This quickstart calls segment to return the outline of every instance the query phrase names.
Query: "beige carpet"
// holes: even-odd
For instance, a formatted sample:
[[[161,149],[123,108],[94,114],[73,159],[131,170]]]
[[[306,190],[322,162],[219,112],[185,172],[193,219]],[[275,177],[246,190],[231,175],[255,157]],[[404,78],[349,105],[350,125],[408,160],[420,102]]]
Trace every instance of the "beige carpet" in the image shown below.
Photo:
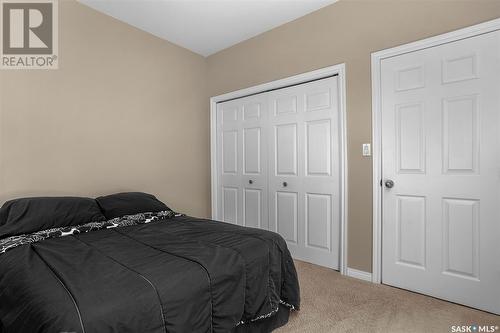
[[[301,291],[301,310],[292,314],[289,322],[286,326],[274,331],[279,333],[292,332],[429,332],[451,332],[451,325],[470,325],[474,324],[500,326],[500,316],[487,313],[419,294],[383,285],[378,285],[352,278],[346,277],[335,271],[304,262],[296,261],[296,266],[299,275]]]

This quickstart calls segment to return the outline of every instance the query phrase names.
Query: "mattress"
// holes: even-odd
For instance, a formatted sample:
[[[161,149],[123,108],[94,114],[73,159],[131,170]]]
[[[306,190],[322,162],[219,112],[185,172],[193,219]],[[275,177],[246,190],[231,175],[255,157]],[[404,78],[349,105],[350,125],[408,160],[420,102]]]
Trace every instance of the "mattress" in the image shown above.
[[[296,271],[285,241],[280,235],[269,231],[185,216],[166,217],[161,215],[150,217],[139,214],[134,220],[129,217],[119,218],[103,227],[74,228],[70,231],[44,233],[11,242],[8,250],[0,254],[0,332],[239,332],[267,332],[287,322],[289,311],[300,309],[300,293]]]

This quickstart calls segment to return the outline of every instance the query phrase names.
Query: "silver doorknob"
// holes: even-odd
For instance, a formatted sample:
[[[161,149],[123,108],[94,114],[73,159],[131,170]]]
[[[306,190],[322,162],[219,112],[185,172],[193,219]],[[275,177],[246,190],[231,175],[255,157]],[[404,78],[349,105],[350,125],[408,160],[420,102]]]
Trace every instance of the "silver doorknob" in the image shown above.
[[[389,179],[385,181],[385,186],[388,188],[393,188],[394,186],[394,181],[393,181]]]
[[[283,187],[287,187],[288,183],[287,185],[287,182],[283,182],[282,186],[283,184]]]
[[[249,180],[249,184],[253,184],[253,180]]]

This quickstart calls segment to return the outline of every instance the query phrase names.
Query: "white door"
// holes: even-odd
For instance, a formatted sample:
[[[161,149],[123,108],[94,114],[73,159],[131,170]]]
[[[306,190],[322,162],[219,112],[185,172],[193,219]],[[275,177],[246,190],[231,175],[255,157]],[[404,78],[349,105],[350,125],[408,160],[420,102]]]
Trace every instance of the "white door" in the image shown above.
[[[292,257],[336,269],[339,267],[340,201],[339,124],[337,76],[313,82],[273,91],[269,93],[268,117],[270,126],[269,139],[269,229],[283,235],[293,256]]]
[[[219,218],[224,221],[250,227],[268,229],[267,146],[267,94],[257,95],[217,104],[217,132],[219,187]]]
[[[293,257],[335,269],[339,269],[340,219],[340,144],[338,84],[337,76],[217,104],[217,157],[219,186],[218,191],[218,219],[241,225],[272,230],[285,237]]]
[[[500,314],[500,55],[500,32],[494,32],[382,60],[381,72],[382,112],[382,159],[383,181],[382,282],[391,285],[415,291]]]

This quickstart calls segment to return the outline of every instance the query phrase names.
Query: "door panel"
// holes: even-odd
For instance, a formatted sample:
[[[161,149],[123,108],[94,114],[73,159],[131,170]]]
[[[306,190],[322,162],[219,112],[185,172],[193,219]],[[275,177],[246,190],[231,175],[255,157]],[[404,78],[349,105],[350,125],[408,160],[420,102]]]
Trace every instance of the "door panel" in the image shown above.
[[[268,126],[267,121],[267,94],[257,95],[217,104],[217,127],[218,165],[222,165],[219,171],[219,193],[220,201],[218,211],[223,214],[217,217],[224,221],[241,225],[268,229],[268,199],[267,137]]]
[[[276,220],[277,226],[276,231],[281,234],[286,241],[296,244],[297,242],[297,236],[298,206],[298,193],[294,192],[277,191],[275,194],[276,198],[275,200],[276,204]]]
[[[223,220],[229,222],[233,223],[237,223],[238,215],[238,188],[234,187],[222,187],[223,194],[222,199],[223,210],[222,208],[223,214]]]
[[[297,123],[291,124],[282,124],[275,126],[275,140],[276,152],[275,156],[276,172],[279,175],[297,175]]]
[[[256,127],[254,128],[247,128],[243,129],[243,138],[244,142],[243,146],[244,150],[243,156],[244,174],[259,174],[261,171],[261,163],[260,159],[261,151],[261,127]]]
[[[300,85],[269,92],[269,122],[275,136],[274,142],[270,146],[270,158],[275,162],[270,164],[269,180],[270,206],[270,229],[279,233],[286,239],[292,255],[296,258],[328,267],[338,269],[339,262],[340,208],[340,177],[338,123],[338,95],[337,78],[333,77]],[[292,212],[285,213],[285,209]]]
[[[306,246],[320,249],[330,251],[331,247],[331,226],[332,216],[331,212],[332,200],[331,196],[327,194],[322,194],[306,193],[306,217],[305,221],[306,231]]]
[[[478,200],[450,199],[443,199],[443,272],[445,273],[458,275],[462,277],[478,278],[479,259],[478,236],[479,217]]]
[[[261,103],[253,101],[255,102],[247,103],[243,108],[243,120],[246,121],[255,120],[259,120],[261,116],[261,109],[262,107]]]
[[[478,127],[477,96],[466,96],[444,99],[443,102],[443,168],[446,173],[474,173],[478,164],[479,141],[478,134]]]
[[[223,165],[223,172],[226,174],[236,174],[238,167],[238,132],[235,130],[231,130],[227,131],[222,131],[222,143]]]
[[[382,162],[383,178],[394,180],[394,188],[383,188],[382,265],[382,282],[415,291],[500,314],[500,269],[498,240],[500,236],[500,73],[500,32],[494,32],[382,60],[381,72],[382,110]]]
[[[249,227],[262,228],[262,190],[258,189],[252,189],[246,188],[244,191],[244,207],[243,205],[244,213],[244,218],[243,225]]]
[[[426,241],[425,228],[426,223],[425,210],[425,197],[413,196],[398,196],[397,200],[398,208],[397,220],[398,238],[397,246],[398,256],[398,263],[402,263],[425,269],[425,245]]]
[[[306,146],[306,175],[311,176],[315,175],[322,176],[329,176],[331,173],[331,126],[329,118],[320,120],[306,122],[306,130],[305,134]]]
[[[425,142],[423,116],[423,104],[418,103],[416,104],[405,104],[396,106],[396,156],[398,164],[398,173],[425,173]]]
[[[272,108],[274,116],[279,116],[289,114],[296,114],[297,112],[297,96],[291,95],[288,96],[285,94],[277,98],[272,102]]]

